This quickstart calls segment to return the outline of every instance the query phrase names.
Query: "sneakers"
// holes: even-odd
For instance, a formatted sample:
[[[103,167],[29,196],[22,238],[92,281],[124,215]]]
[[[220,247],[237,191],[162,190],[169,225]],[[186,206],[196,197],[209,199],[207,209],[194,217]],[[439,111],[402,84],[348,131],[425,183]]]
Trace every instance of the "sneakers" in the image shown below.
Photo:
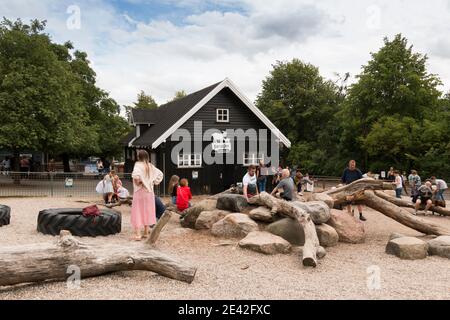
[[[367,221],[367,219],[362,215],[364,214],[360,213],[360,217],[359,217],[361,221]]]

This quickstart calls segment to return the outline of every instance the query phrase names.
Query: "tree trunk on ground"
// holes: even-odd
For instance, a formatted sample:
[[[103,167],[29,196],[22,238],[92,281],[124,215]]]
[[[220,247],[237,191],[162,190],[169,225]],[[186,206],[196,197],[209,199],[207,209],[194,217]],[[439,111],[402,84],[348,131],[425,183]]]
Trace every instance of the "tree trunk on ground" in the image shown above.
[[[303,249],[303,265],[306,266],[317,267],[317,251],[320,246],[315,226],[309,214],[308,214],[303,210],[294,206],[292,203],[276,198],[265,192],[264,192],[259,195],[251,198],[248,203],[252,204],[263,205],[271,209],[273,213],[278,213],[289,217],[298,221],[300,225],[302,225],[305,235],[305,243]]]
[[[414,215],[398,206],[392,203],[377,196],[374,192],[370,190],[366,190],[364,193],[365,197],[364,202],[367,206],[375,210],[380,212],[404,225],[423,233],[429,235],[450,235],[450,230],[442,226],[434,224]]]
[[[81,272],[81,278],[93,277],[118,271],[137,270],[142,270],[154,272],[169,278],[190,283],[194,280],[196,268],[189,265],[168,255],[141,245],[129,245],[125,246],[115,245],[102,246],[98,245],[92,246],[85,245],[72,237],[69,231],[62,231],[59,239],[56,245],[49,243],[0,248],[0,287],[25,283],[62,280],[66,280],[68,276],[68,266],[74,266],[79,267]]]
[[[392,190],[392,184],[388,183],[378,180],[368,178],[358,180],[348,185],[338,188],[323,193],[332,197],[335,205],[345,204],[349,200],[349,196],[354,203],[359,203],[364,201],[364,190]]]
[[[400,207],[403,207],[410,208],[414,209],[415,207],[413,203],[409,201],[407,201],[387,195],[387,194],[381,191],[375,191],[376,196],[377,196],[394,204]],[[436,206],[432,206],[431,205],[430,210],[444,216],[450,216],[450,210],[442,207]],[[422,210],[425,209],[425,205],[421,205],[420,209]]]
[[[155,244],[159,237],[161,232],[164,227],[170,220],[172,216],[171,212],[166,210],[166,211],[159,220],[151,232],[149,239],[147,242],[148,244],[153,245]]]

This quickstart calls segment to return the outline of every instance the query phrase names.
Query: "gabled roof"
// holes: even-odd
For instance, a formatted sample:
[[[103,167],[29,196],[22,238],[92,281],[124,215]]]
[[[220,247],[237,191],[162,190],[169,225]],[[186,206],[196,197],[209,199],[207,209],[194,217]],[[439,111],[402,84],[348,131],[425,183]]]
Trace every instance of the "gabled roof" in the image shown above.
[[[133,114],[133,121],[135,125],[145,123],[151,124],[150,128],[146,130],[143,134],[137,137],[135,136],[128,141],[128,145],[136,147],[147,146],[151,145],[152,149],[155,149],[168,138],[187,121],[224,88],[228,88],[260,119],[285,146],[290,147],[291,143],[259,109],[227,78],[223,81],[193,93],[185,97],[161,106],[155,110],[140,110]],[[148,116],[143,114],[149,112]],[[144,120],[151,122],[140,122]]]
[[[137,124],[155,124],[159,117],[158,118],[159,110],[157,109],[132,109],[131,112],[131,122],[136,125]]]

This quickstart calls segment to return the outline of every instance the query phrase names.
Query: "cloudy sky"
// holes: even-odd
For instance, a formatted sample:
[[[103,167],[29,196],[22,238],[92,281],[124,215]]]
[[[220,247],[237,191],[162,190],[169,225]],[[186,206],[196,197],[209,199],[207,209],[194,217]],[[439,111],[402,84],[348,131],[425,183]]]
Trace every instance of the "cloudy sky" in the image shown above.
[[[450,91],[450,0],[370,0],[202,0],[61,0],[0,0],[0,15],[12,19],[21,18],[25,21],[35,18],[48,20],[48,31],[54,40],[60,42],[71,40],[77,48],[87,52],[98,75],[98,84],[108,91],[121,104],[129,104],[135,100],[137,92],[144,90],[154,96],[158,103],[165,103],[179,89],[191,92],[229,77],[245,92],[250,99],[255,99],[261,88],[261,83],[277,60],[287,60],[298,58],[318,66],[323,76],[336,80],[335,73],[350,72],[353,76],[359,73],[361,66],[370,59],[370,53],[379,50],[385,36],[392,38],[396,33],[403,33],[417,50],[428,55],[430,71],[439,75],[444,82],[443,91]]]

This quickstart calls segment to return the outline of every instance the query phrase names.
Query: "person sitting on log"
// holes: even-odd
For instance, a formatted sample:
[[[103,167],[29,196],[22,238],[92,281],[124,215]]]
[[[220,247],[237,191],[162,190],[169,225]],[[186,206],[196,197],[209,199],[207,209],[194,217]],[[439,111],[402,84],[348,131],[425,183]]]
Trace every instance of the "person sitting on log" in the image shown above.
[[[427,180],[426,183],[418,188],[418,198],[416,201],[415,206],[415,210],[414,214],[417,215],[417,212],[421,205],[425,205],[425,214],[427,214],[429,209],[433,205],[432,201],[433,193],[431,180]]]
[[[282,172],[281,180],[272,192],[271,194],[276,196],[287,201],[292,201],[294,197],[294,190],[295,188],[294,183],[291,177],[290,178],[290,173],[289,169],[283,169]]]
[[[188,185],[188,180],[184,178],[180,180],[179,186],[177,189],[177,197],[176,202],[177,208],[179,212],[183,212],[191,206],[190,200],[192,199],[192,194],[189,186]]]
[[[243,193],[244,197],[248,199],[259,194],[257,185],[256,166],[252,165],[248,167],[248,171],[244,177],[243,178]]]
[[[350,160],[348,166],[349,167],[344,170],[341,180],[343,184],[347,185],[355,181],[362,179],[362,173],[356,166],[356,161],[354,160]],[[363,216],[363,212],[362,205],[358,204],[357,206],[359,213],[359,217],[361,221],[366,221],[367,219]],[[347,210],[349,214],[353,214],[352,207],[353,201],[354,200],[349,198],[347,201]]]

